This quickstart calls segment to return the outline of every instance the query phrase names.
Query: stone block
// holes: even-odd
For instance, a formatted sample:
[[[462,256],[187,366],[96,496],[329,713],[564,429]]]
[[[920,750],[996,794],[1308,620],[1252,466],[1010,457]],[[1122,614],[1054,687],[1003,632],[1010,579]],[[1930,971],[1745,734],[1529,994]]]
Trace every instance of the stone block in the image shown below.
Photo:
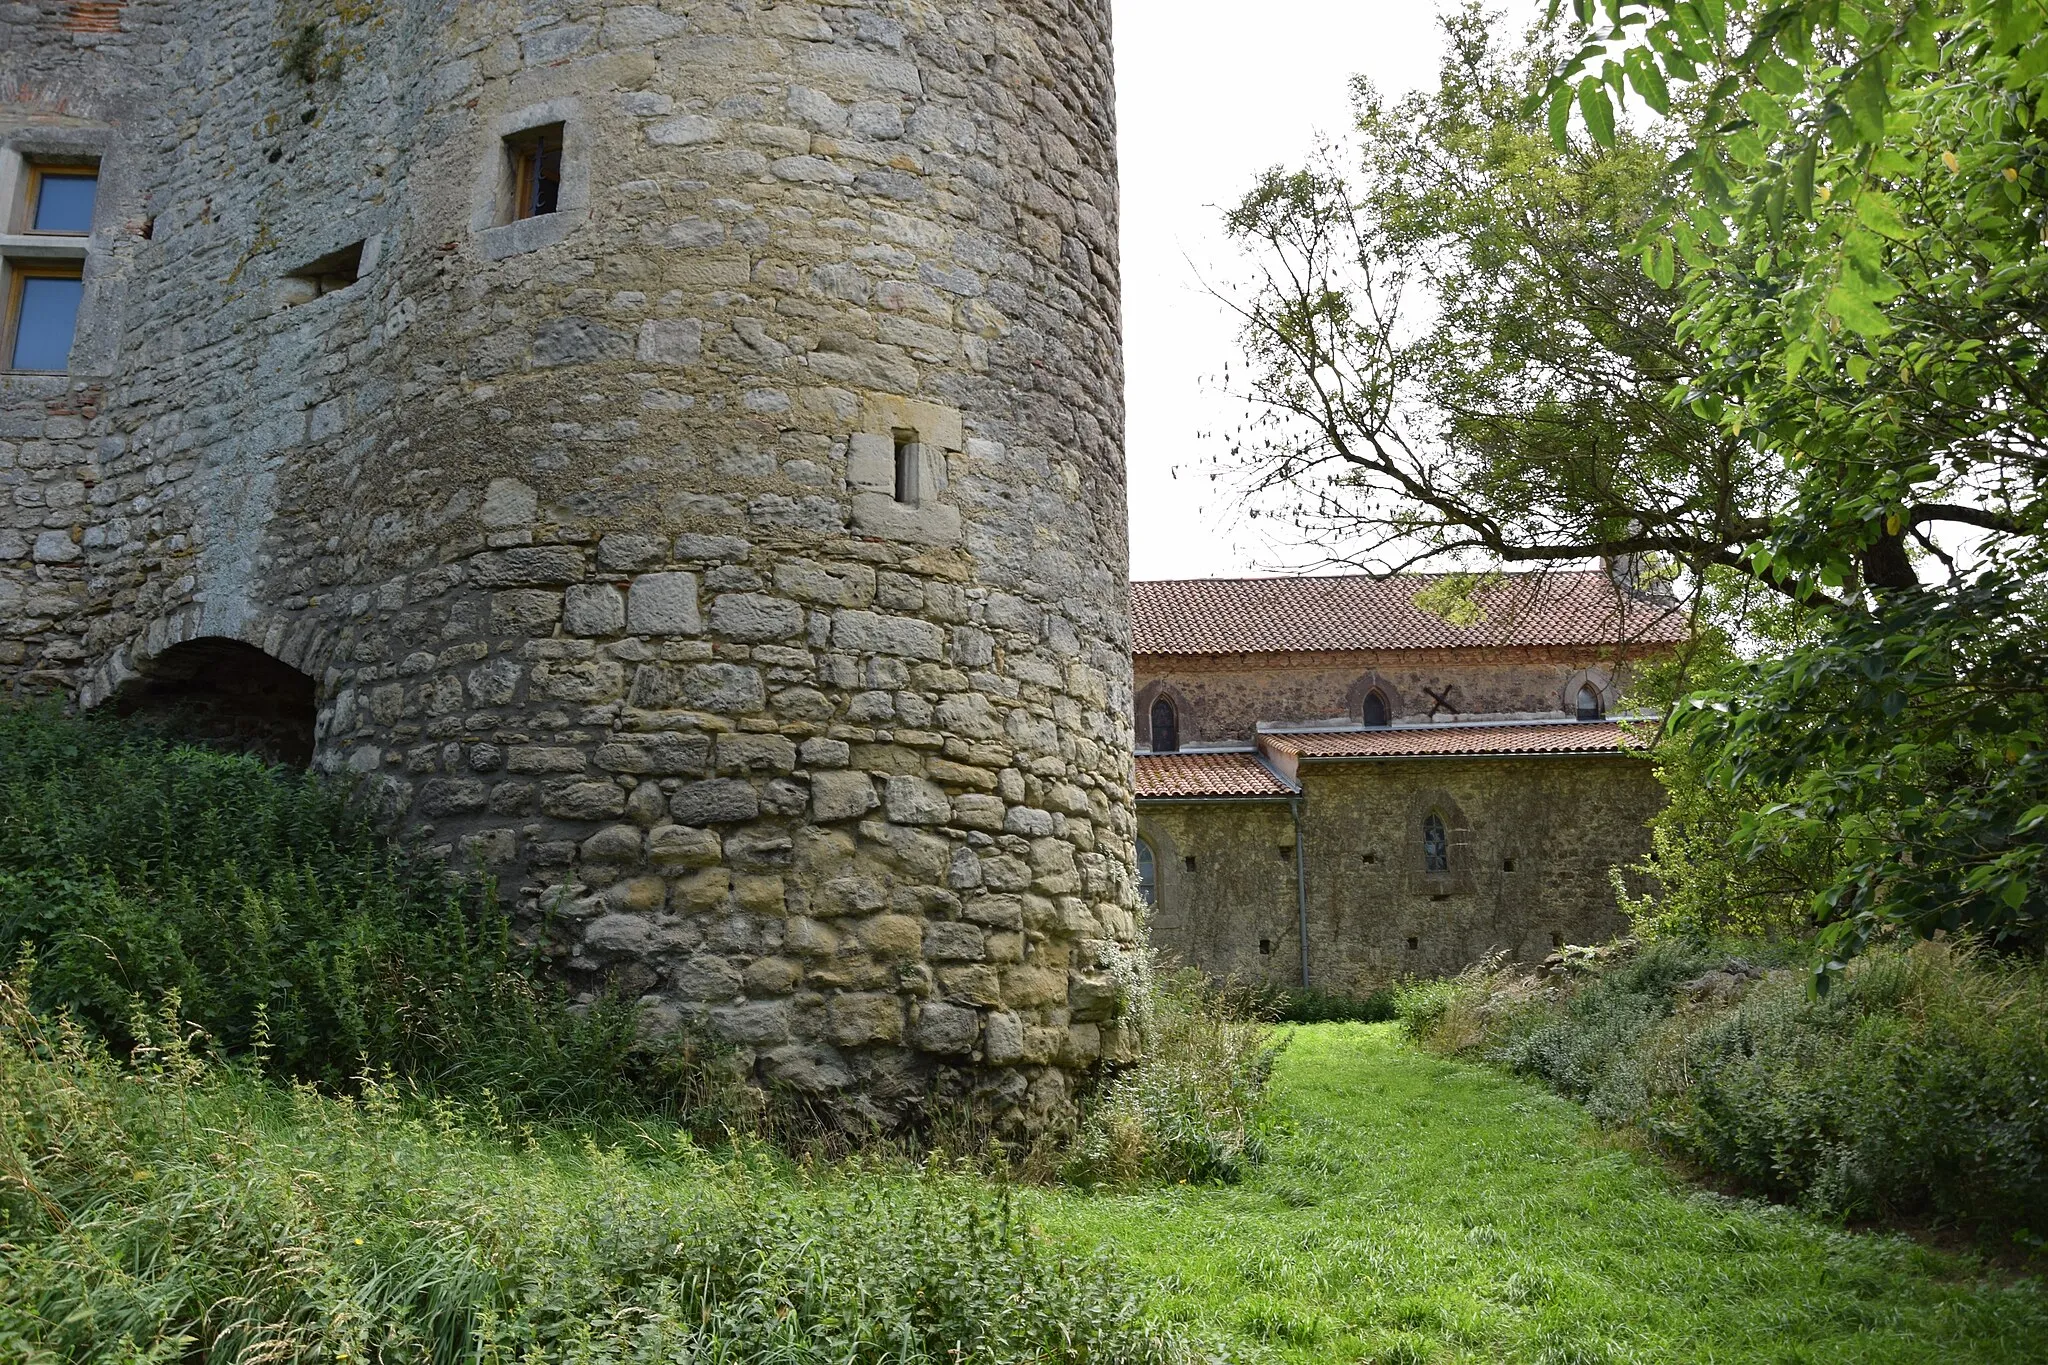
[[[786,1042],[790,1036],[792,1013],[790,1002],[783,1000],[752,1000],[741,1004],[716,1006],[709,1015],[712,1029],[727,1041],[748,1046],[763,1046]]]
[[[883,914],[859,921],[854,926],[856,937],[869,952],[888,960],[908,960],[920,956],[925,926],[917,918],[903,915]]]
[[[936,961],[981,961],[985,955],[984,932],[980,926],[969,922],[955,921],[932,921],[924,925],[923,955],[928,959]]]
[[[531,546],[475,555],[468,563],[470,580],[477,587],[487,589],[518,587],[561,587],[585,578],[584,552],[573,546]]]
[[[555,622],[563,615],[563,599],[556,591],[542,589],[516,589],[493,594],[490,606],[491,631],[498,635],[551,635]]]
[[[722,773],[788,773],[794,769],[796,762],[796,744],[780,734],[732,733],[718,734],[715,743],[716,770]]]
[[[964,828],[995,832],[1002,831],[1006,805],[1000,798],[992,795],[970,793],[954,797],[952,801],[952,823]]]
[[[580,856],[585,862],[602,863],[630,866],[638,864],[643,856],[643,835],[640,829],[633,825],[621,824],[606,827],[584,841],[580,848]]]
[[[979,1038],[981,1020],[979,1012],[973,1009],[934,1001],[923,1003],[910,1035],[912,1045],[925,1051],[942,1055],[970,1054]]]
[[[783,599],[757,593],[721,594],[713,600],[710,612],[711,633],[728,639],[747,642],[763,642],[784,639],[798,634],[803,628],[804,612],[799,606]]]
[[[1100,1022],[1114,1018],[1118,1011],[1120,996],[1115,980],[1103,973],[1071,973],[1068,982],[1068,1004],[1071,1018],[1077,1022]]]
[[[1008,1065],[1022,1062],[1024,1055],[1024,1024],[1019,1016],[1006,1010],[988,1014],[985,1027],[984,1058],[993,1065]]]
[[[713,954],[699,953],[676,966],[670,973],[669,987],[677,995],[686,1000],[703,1001],[730,1000],[740,993],[742,979],[739,971],[724,958]]]
[[[1005,991],[996,969],[982,964],[942,966],[936,973],[938,991],[945,1000],[976,1006],[998,1006],[1006,1003],[1029,1006],[1045,1002],[1026,998],[1019,998]],[[1057,990],[1040,991],[1054,999],[1064,994],[1064,983],[1062,979]]]
[[[827,1031],[830,1041],[839,1046],[857,1046],[901,1041],[903,1029],[903,1002],[893,994],[878,992],[855,992],[834,995],[827,1006]]]
[[[626,614],[628,632],[641,635],[693,635],[701,632],[702,624],[698,608],[696,575],[685,572],[646,573],[634,579],[628,592]]]
[[[899,775],[889,777],[885,783],[884,806],[888,819],[897,824],[920,825],[946,824],[952,814],[952,805],[942,788],[924,778]]]
[[[552,784],[543,791],[542,808],[548,814],[562,819],[593,820],[612,818],[624,814],[627,793],[614,783],[581,782],[577,783]]]
[[[563,627],[568,634],[583,637],[599,637],[616,635],[624,630],[626,618],[624,596],[611,584],[581,584],[570,586],[566,591],[562,612]]]
[[[647,833],[647,854],[656,867],[670,872],[676,869],[716,866],[722,858],[722,848],[718,837],[710,830],[686,825],[667,824],[656,826]]]
[[[759,814],[758,796],[751,783],[731,779],[712,779],[688,784],[678,790],[671,799],[670,812],[680,824],[697,826],[751,820]]]
[[[812,814],[815,820],[827,822],[858,818],[876,807],[878,803],[872,779],[867,773],[856,771],[827,771],[813,774],[810,781]]]

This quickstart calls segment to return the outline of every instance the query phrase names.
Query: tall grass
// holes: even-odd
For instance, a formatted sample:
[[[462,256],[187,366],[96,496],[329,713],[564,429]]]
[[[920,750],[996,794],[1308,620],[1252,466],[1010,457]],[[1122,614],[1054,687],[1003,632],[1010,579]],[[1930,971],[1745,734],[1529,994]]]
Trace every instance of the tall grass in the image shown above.
[[[808,1175],[763,1148],[712,1157],[672,1126],[644,1124],[628,1146],[522,1132],[493,1122],[489,1109],[405,1106],[374,1081],[350,1098],[277,1088],[199,1057],[172,1012],[130,1026],[143,1038],[140,1066],[121,1067],[82,1026],[37,1017],[16,984],[0,984],[0,1359],[27,1361],[749,1362],[814,1363],[1182,1362],[1191,1353],[1103,1263],[1056,1254],[1027,1228],[1007,1190],[939,1168],[847,1166]]]
[[[1406,989],[1398,1003],[1408,1032],[1441,1052],[1478,1058],[1539,1078],[1611,1123],[1635,1126],[1672,1152],[1757,1191],[1843,1217],[1941,1221],[2040,1245],[2048,1230],[2048,967],[1994,958],[1954,942],[1880,948],[1855,961],[1830,993],[1816,996],[1804,971],[1780,968],[1747,985],[1725,951],[1660,941],[1583,982],[1545,980],[1493,965]]]
[[[614,1000],[575,1012],[539,974],[531,948],[517,942],[488,882],[451,875],[442,864],[389,842],[346,790],[317,776],[268,767],[252,758],[173,744],[112,720],[65,718],[50,710],[0,707],[0,953],[32,952],[37,1007],[65,1010],[125,1050],[134,1003],[178,995],[188,1016],[231,1052],[261,1044],[275,1075],[342,1086],[368,1063],[436,1089],[495,1092],[502,1102],[533,1113],[634,1107],[684,1073],[658,1074],[635,1045],[631,1008]]]
[[[1111,1079],[1090,1105],[1068,1153],[1067,1177],[1078,1184],[1159,1182],[1230,1183],[1240,1178],[1263,1154],[1262,1128],[1267,1086],[1278,1048],[1252,994],[1216,990],[1193,968],[1153,976],[1146,995],[1145,1052],[1139,1060]]]

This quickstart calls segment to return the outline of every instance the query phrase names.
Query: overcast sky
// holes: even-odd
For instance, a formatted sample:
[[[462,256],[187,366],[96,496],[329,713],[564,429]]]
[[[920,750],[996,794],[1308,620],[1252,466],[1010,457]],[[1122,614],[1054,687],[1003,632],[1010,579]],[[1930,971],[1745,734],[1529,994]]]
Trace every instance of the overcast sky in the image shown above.
[[[1215,380],[1233,352],[1236,329],[1201,281],[1229,279],[1236,261],[1220,230],[1220,210],[1238,199],[1265,166],[1299,164],[1320,137],[1339,139],[1350,127],[1349,77],[1361,73],[1390,96],[1433,82],[1440,50],[1436,0],[1114,0],[1122,216],[1121,225],[1132,575],[1137,578],[1229,576],[1261,572],[1287,556],[1232,516],[1226,500],[1191,468],[1220,432],[1243,411],[1216,391]]]

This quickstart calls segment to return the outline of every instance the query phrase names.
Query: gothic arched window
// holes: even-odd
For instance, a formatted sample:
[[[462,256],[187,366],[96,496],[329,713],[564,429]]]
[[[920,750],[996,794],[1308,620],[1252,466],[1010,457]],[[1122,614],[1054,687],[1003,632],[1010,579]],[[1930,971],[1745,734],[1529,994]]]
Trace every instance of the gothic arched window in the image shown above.
[[[1152,847],[1141,837],[1136,843],[1136,855],[1138,878],[1137,890],[1141,900],[1148,908],[1158,904],[1156,859]]]
[[[1390,716],[1388,704],[1383,694],[1375,688],[1365,698],[1362,710],[1362,719],[1364,727],[1373,728],[1387,727],[1390,723]]]
[[[1423,847],[1426,873],[1445,873],[1449,872],[1448,837],[1444,821],[1438,813],[1432,811],[1425,818],[1423,825]]]
[[[1599,691],[1589,682],[1582,685],[1578,691],[1575,702],[1576,718],[1581,721],[1595,721],[1602,718],[1603,709]]]
[[[1175,752],[1180,746],[1177,711],[1171,701],[1163,696],[1153,702],[1150,712],[1151,736],[1151,750],[1156,753]]]

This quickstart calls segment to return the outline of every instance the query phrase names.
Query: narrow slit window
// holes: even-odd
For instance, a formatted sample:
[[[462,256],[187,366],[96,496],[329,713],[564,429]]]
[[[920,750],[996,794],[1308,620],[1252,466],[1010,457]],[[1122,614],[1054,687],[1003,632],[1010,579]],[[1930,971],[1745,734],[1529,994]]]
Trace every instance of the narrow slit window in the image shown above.
[[[29,170],[27,230],[36,234],[87,235],[91,231],[98,178],[96,167],[32,166]]]
[[[1380,728],[1388,726],[1390,722],[1389,709],[1384,695],[1376,689],[1367,695],[1363,705],[1362,724],[1368,728]]]
[[[1136,845],[1136,853],[1138,880],[1138,894],[1143,904],[1152,907],[1158,905],[1156,857],[1153,850],[1146,840],[1138,839]]]
[[[555,213],[558,209],[562,171],[564,124],[554,124],[507,137],[505,144],[512,174],[513,192],[510,220],[518,220]]]
[[[1259,946],[1259,952],[1263,955],[1270,955],[1273,951],[1273,941],[1268,938],[1262,938],[1258,940]]]
[[[1440,815],[1433,812],[1426,816],[1423,825],[1423,848],[1426,872],[1440,874],[1449,872],[1448,840],[1446,827]]]
[[[302,302],[344,289],[358,282],[365,243],[360,241],[322,257],[292,272],[289,278],[298,285],[293,302]]]
[[[1151,733],[1151,748],[1154,753],[1176,752],[1180,747],[1177,710],[1169,699],[1162,697],[1155,700],[1150,711]]]
[[[13,265],[5,340],[10,370],[61,372],[67,370],[82,300],[82,266],[42,265]]]
[[[1193,856],[1185,856],[1183,860],[1185,871],[1190,874],[1196,873],[1197,868],[1197,859]]]
[[[894,434],[894,498],[899,503],[915,506],[919,501],[919,469],[921,449],[915,432],[898,430]]]

